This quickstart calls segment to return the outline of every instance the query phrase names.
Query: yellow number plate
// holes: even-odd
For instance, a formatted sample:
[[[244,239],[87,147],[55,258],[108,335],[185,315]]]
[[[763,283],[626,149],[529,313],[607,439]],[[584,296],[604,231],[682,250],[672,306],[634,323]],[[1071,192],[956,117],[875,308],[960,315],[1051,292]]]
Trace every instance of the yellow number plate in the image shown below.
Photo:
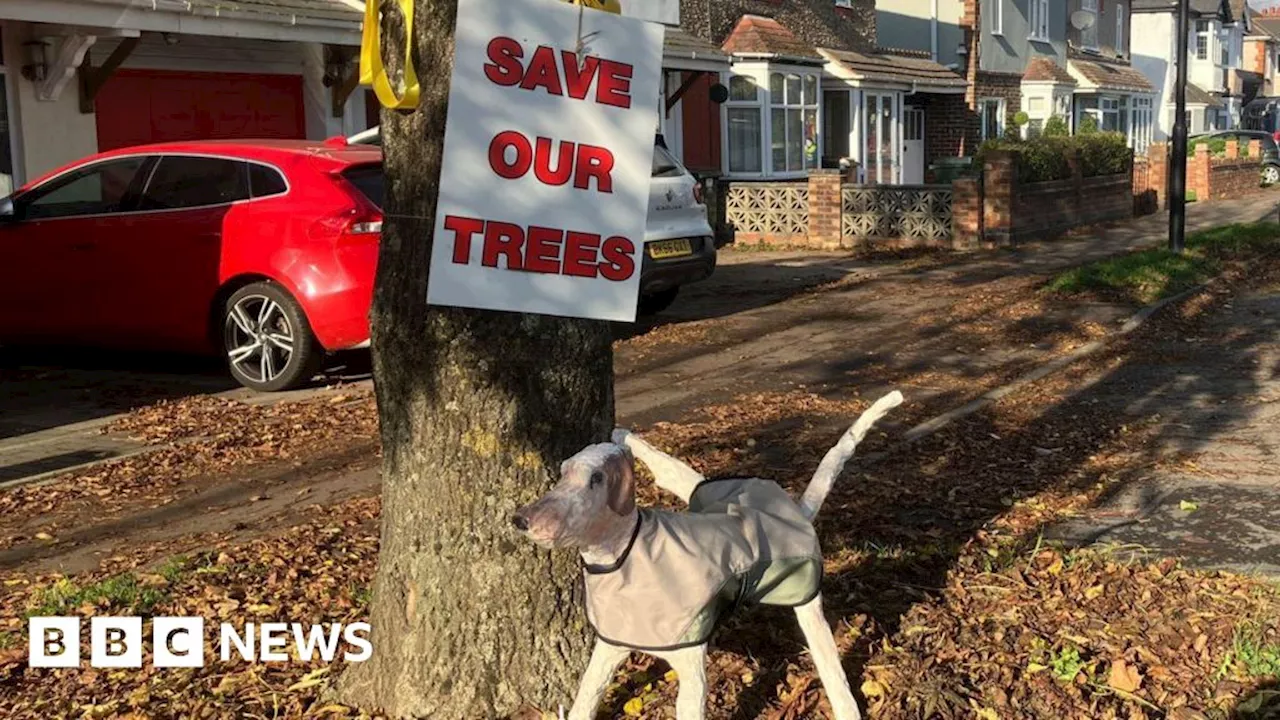
[[[674,239],[676,240],[656,241],[648,244],[648,251],[650,256],[655,259],[660,259],[680,256],[692,254],[692,247],[689,239]]]

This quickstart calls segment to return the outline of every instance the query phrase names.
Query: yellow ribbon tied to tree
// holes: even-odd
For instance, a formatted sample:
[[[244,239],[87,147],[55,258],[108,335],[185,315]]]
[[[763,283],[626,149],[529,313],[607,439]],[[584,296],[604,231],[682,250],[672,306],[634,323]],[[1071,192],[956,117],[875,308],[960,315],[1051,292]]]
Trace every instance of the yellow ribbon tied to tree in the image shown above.
[[[397,4],[404,19],[403,92],[397,92],[388,75],[382,60],[381,29],[379,6],[383,0],[366,0],[360,60],[360,84],[372,87],[380,103],[388,109],[414,109],[420,104],[420,88],[412,60],[414,9],[414,0],[384,0],[388,2]],[[571,4],[621,15],[621,0],[565,0]]]

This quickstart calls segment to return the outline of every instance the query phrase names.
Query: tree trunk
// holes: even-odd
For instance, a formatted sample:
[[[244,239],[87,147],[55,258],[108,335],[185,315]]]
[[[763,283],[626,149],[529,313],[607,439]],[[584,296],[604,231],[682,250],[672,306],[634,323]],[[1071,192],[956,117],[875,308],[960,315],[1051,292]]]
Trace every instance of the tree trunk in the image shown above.
[[[526,704],[551,711],[567,701],[587,656],[588,634],[581,610],[578,559],[567,552],[548,553],[517,537],[508,520],[516,509],[553,485],[561,461],[591,442],[607,440],[613,421],[612,356],[609,327],[603,322],[426,306],[426,293],[452,61],[456,0],[416,0],[414,57],[422,87],[422,104],[413,114],[382,112],[386,176],[385,218],[371,319],[374,373],[383,448],[381,546],[370,615],[374,652],[369,661],[349,666],[337,687],[340,701],[391,715],[453,719],[506,716]],[[384,38],[404,37],[396,19],[384,17]],[[386,58],[393,80],[398,60]]]

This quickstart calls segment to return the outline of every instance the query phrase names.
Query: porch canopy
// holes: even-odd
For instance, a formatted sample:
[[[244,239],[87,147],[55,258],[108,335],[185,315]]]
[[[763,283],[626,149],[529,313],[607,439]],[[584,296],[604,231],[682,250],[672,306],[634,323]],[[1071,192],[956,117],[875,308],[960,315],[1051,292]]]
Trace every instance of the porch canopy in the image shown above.
[[[968,82],[955,72],[927,58],[881,53],[862,53],[851,51],[819,48],[818,52],[827,60],[826,72],[832,77],[852,86],[904,91],[910,93],[919,92],[964,94]]]
[[[353,46],[359,45],[362,16],[358,0],[238,0],[234,4],[221,0],[153,0],[143,3],[126,0],[8,0],[0,14],[6,19],[70,27],[101,36],[157,32],[286,41],[313,42]]]
[[[663,70],[675,70],[718,73],[730,69],[731,57],[714,44],[676,28],[667,28],[665,34],[662,64]]]
[[[1158,92],[1150,83],[1143,73],[1128,65],[1076,59],[1069,59],[1068,66],[1069,74],[1076,79],[1078,87],[1077,91],[1082,93],[1093,92],[1154,95]]]

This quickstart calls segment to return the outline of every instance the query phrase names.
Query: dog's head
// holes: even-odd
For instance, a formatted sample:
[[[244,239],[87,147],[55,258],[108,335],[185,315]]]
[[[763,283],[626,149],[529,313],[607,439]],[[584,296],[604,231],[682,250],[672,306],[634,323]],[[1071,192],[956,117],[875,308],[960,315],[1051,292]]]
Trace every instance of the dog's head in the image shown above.
[[[601,443],[588,446],[561,464],[561,480],[540,499],[519,509],[512,518],[514,526],[542,547],[589,547],[610,537],[623,519],[628,518],[635,509],[634,461],[627,447],[611,443]]]

